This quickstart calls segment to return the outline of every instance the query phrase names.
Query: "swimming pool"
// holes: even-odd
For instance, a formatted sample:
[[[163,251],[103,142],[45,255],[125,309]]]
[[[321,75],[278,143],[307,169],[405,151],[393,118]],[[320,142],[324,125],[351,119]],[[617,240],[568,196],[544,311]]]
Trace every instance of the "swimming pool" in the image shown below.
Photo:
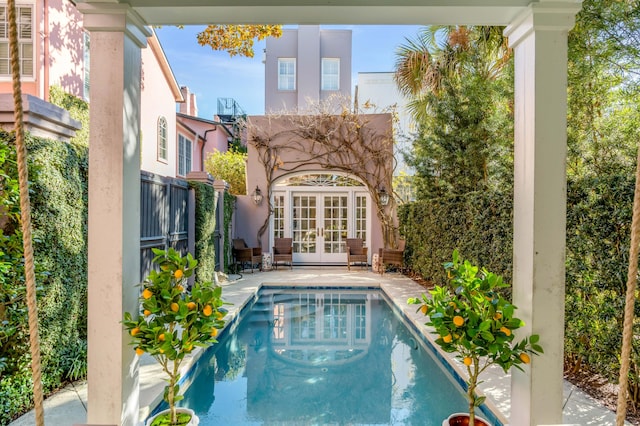
[[[462,389],[449,371],[437,361],[428,343],[417,335],[394,311],[380,289],[353,290],[349,289],[286,289],[262,288],[255,302],[245,310],[231,332],[222,335],[218,344],[209,349],[198,361],[187,381],[191,382],[180,404],[194,409],[200,418],[200,425],[327,424],[354,425],[368,424],[439,425],[450,413],[467,410],[467,403]],[[492,421],[496,418],[484,408],[482,415]]]

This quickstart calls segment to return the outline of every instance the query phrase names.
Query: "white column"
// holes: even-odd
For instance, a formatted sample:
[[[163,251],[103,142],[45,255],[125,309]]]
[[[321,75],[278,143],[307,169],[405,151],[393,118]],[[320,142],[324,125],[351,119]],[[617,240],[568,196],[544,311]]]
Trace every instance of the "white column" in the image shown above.
[[[525,367],[525,372],[512,369],[511,424],[520,426],[554,424],[562,423],[563,386],[563,360],[566,215],[566,170],[567,52],[567,32],[574,24],[574,17],[580,6],[580,2],[542,2],[534,4],[505,30],[515,54],[515,151],[513,300],[518,309],[518,316],[527,323],[520,334],[539,334],[545,353],[538,357],[533,357],[531,365]]]
[[[79,8],[84,15],[84,28],[90,31],[91,45],[91,84],[89,174],[88,288],[88,408],[87,423],[94,424],[136,425],[138,421],[139,402],[137,359],[121,324],[124,311],[137,312],[138,284],[140,280],[140,153],[139,141],[141,57],[140,52],[150,34],[140,19],[127,5],[114,3],[104,4],[79,3]]]

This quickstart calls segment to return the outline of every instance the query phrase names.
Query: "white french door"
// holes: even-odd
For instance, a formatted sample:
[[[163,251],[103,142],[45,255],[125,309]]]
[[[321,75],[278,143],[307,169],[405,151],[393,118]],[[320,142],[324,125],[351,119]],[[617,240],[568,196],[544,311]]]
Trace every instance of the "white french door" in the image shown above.
[[[305,263],[316,263],[339,262],[344,261],[345,246],[348,230],[348,193],[321,194],[293,192],[291,196],[292,206],[292,230],[294,262]]]
[[[362,238],[368,247],[371,233],[370,226],[370,199],[366,187],[360,182],[344,175],[312,172],[285,177],[274,183],[271,200],[273,209],[270,225],[271,243],[274,238],[291,237],[293,245],[293,264],[346,264],[346,238]]]

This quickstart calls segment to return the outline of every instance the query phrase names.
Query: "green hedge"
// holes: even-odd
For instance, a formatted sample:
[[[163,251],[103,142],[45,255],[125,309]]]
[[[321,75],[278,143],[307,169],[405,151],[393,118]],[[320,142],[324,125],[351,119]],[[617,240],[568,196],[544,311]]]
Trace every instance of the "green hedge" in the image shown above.
[[[635,181],[632,173],[571,180],[568,185],[566,302],[565,335],[565,355],[568,367],[575,371],[584,370],[601,374],[614,384],[618,379],[629,253],[634,189]],[[640,406],[640,342],[634,338],[629,375],[629,393],[636,406]],[[640,304],[635,302],[635,317],[640,319]],[[636,337],[640,332],[637,320],[633,330]]]
[[[35,261],[38,273],[37,285],[40,289],[38,304],[44,392],[49,392],[59,387],[66,379],[81,377],[86,373],[87,275],[87,202],[88,150],[86,146],[36,138],[27,137],[30,166],[32,217]],[[7,363],[0,382],[0,424],[5,424],[28,407],[32,392],[30,386],[29,370],[25,367],[28,362],[26,333],[22,333],[21,341],[17,342],[19,351],[14,351],[12,360]],[[11,291],[23,285],[21,275],[15,273],[11,278],[14,282],[6,282],[0,290],[0,299],[7,310],[23,310],[24,299],[19,297],[11,300]],[[12,250],[8,234],[18,227],[13,216],[8,216],[9,221],[3,226],[3,237],[0,251],[6,253]],[[13,148],[12,136],[1,130],[0,139],[4,148]],[[20,323],[7,325],[26,331],[26,315],[12,317]],[[16,271],[21,268],[21,260],[14,259]],[[14,155],[13,149],[4,149],[5,154]],[[8,167],[10,175],[16,171]]]
[[[511,193],[475,192],[462,195],[443,197],[401,205],[399,212],[400,229],[407,242],[405,258],[409,268],[427,280],[441,285],[447,281],[442,264],[450,260],[453,250],[457,248],[461,256],[502,276],[510,283],[512,275],[512,215],[513,197]]]
[[[195,193],[195,250],[194,257],[198,260],[198,264],[195,274],[196,282],[214,281],[215,265],[216,261],[215,244],[216,210],[216,192],[212,186],[204,183],[192,181],[188,183]]]
[[[229,272],[230,265],[232,264],[232,250],[231,227],[232,220],[235,208],[236,199],[237,197],[225,191],[224,200],[224,240],[226,243],[227,248],[225,251],[224,266],[223,270]]]
[[[572,179],[568,180],[567,218],[565,348],[565,364],[570,370],[601,374],[614,384],[618,380],[623,315],[627,276],[634,187],[634,177],[632,173],[593,178]],[[409,268],[428,280],[441,284],[446,281],[441,263],[448,261],[454,248],[458,248],[464,257],[504,276],[508,283],[512,280],[512,195],[496,193],[472,193],[457,197],[446,197],[412,203],[402,206],[399,211],[401,229],[407,240],[406,260]],[[630,398],[640,407],[640,341],[634,338],[630,373]],[[636,320],[634,335],[640,335],[640,326]],[[636,303],[636,318],[640,318],[640,303]]]

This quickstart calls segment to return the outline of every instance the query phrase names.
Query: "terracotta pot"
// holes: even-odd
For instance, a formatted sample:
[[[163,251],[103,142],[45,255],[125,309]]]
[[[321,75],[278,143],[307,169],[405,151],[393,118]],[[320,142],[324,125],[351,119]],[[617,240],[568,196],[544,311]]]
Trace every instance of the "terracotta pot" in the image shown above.
[[[442,426],[469,426],[469,413],[454,413],[447,418],[443,421]],[[489,422],[485,419],[481,418],[476,415],[475,420],[475,426],[491,426]]]
[[[191,415],[191,420],[186,426],[199,426],[199,418],[194,411],[188,408],[178,408],[175,410],[179,413],[187,413]],[[146,425],[150,426],[155,419],[160,416],[166,413],[169,413],[169,409],[160,412],[147,420]]]

